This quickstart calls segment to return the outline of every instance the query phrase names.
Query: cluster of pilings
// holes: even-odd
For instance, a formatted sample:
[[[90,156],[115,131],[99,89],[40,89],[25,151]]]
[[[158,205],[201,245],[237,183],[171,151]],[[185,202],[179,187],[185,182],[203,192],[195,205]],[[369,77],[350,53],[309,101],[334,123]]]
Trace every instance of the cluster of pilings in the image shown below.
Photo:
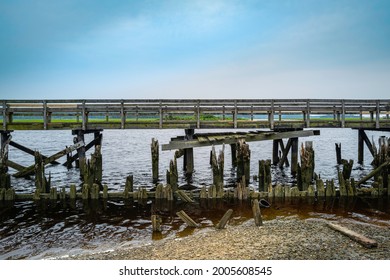
[[[75,134],[74,145],[49,157],[44,156],[38,152],[34,152],[35,164],[23,168],[15,175],[20,176],[35,174],[35,192],[31,194],[16,194],[11,186],[11,179],[8,173],[8,146],[11,142],[11,137],[3,134],[0,169],[0,200],[49,199],[109,199],[113,198],[122,199],[142,200],[147,199],[179,200],[191,202],[195,199],[212,199],[219,198],[244,200],[249,199],[295,197],[328,197],[365,195],[369,194],[373,196],[390,195],[389,160],[390,156],[389,145],[389,139],[384,137],[380,138],[378,149],[373,142],[372,147],[374,155],[374,170],[357,182],[351,176],[353,161],[341,158],[341,145],[336,145],[336,152],[340,168],[338,175],[338,188],[333,180],[324,181],[315,174],[315,154],[312,141],[303,142],[300,149],[300,163],[298,157],[297,139],[293,138],[289,139],[285,147],[282,140],[274,140],[272,160],[259,160],[258,174],[254,177],[258,183],[258,187],[249,187],[251,152],[247,143],[242,139],[238,139],[235,144],[230,144],[232,151],[232,164],[237,168],[237,184],[233,187],[224,186],[225,145],[217,154],[216,149],[213,145],[210,154],[210,162],[212,174],[212,183],[209,187],[203,186],[202,188],[189,191],[181,190],[178,185],[179,176],[177,163],[177,159],[184,156],[183,166],[187,176],[192,174],[193,168],[193,149],[184,149],[176,151],[167,171],[165,184],[159,181],[159,145],[157,139],[152,139],[151,149],[153,188],[133,188],[133,176],[127,176],[124,191],[109,191],[108,185],[102,185],[102,173],[101,136],[100,131],[90,131],[96,136],[88,145],[84,145],[84,132],[77,130]],[[82,183],[81,187],[78,192],[75,185],[59,190],[51,185],[51,176],[45,173],[45,165],[54,161],[66,154],[68,167],[73,161],[78,161]],[[288,151],[291,150],[291,165],[297,166],[291,169],[296,171],[296,185],[290,186],[285,186],[278,184],[272,184],[271,168],[272,164],[282,167],[290,164],[287,158]],[[371,188],[365,188],[360,186],[374,176],[374,182]],[[95,150],[90,159],[86,159],[85,152],[94,146]],[[191,139],[194,130],[186,130],[186,138]],[[73,150],[77,150],[77,156],[70,155]]]

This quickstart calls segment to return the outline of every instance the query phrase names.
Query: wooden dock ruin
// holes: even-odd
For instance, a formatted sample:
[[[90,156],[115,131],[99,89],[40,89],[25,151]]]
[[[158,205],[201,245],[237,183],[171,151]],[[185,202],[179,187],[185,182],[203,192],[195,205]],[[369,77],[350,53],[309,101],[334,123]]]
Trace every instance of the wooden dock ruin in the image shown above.
[[[242,200],[267,198],[356,196],[369,193],[374,196],[390,195],[389,160],[390,156],[388,139],[382,139],[378,146],[366,136],[365,130],[390,131],[390,100],[328,100],[306,99],[282,100],[270,99],[266,100],[42,100],[0,100],[1,128],[0,201],[53,199],[66,200],[80,199],[87,200],[110,199],[137,200],[150,199],[179,200],[191,203],[196,199],[214,199],[218,198]],[[175,128],[184,128],[184,135],[172,138],[169,143],[160,145],[158,139],[152,139],[150,148],[152,161],[152,176],[151,189],[134,187],[134,177],[128,176],[123,190],[109,191],[109,187],[102,182],[102,163],[101,148],[104,129],[131,129],[136,128],[154,129]],[[319,136],[320,131],[311,128],[333,127],[358,129],[358,164],[364,161],[364,144],[374,157],[374,170],[357,182],[350,176],[353,162],[342,159],[341,146],[336,146],[336,156],[340,169],[337,181],[324,181],[315,174],[315,148],[309,140],[299,146],[299,137]],[[71,130],[74,139],[73,143],[53,155],[43,155],[24,144],[13,142],[12,135],[13,130],[57,130]],[[210,186],[191,191],[180,190],[178,184],[177,160],[182,156],[185,175],[190,178],[195,168],[194,153],[198,147],[210,147],[210,161],[212,172]],[[44,171],[47,164],[59,164],[57,160],[66,156],[65,164],[69,169],[76,162],[83,184],[78,187],[73,185],[59,189],[51,185],[50,175]],[[250,170],[251,153],[249,143],[256,141],[273,141],[271,159],[260,160],[258,170]],[[230,145],[232,160],[237,172],[237,184],[232,188],[224,187],[224,149]],[[8,172],[9,168],[16,170],[12,177],[35,176],[35,193],[15,193],[12,187],[12,178]],[[271,165],[281,168],[288,166],[298,182],[292,186],[272,184]],[[28,167],[8,159],[8,146],[16,148],[35,158],[35,163]],[[162,152],[175,149],[175,156],[170,160],[169,170],[161,172],[159,165],[160,146]],[[253,129],[246,132],[198,132],[204,128],[242,128]],[[359,187],[374,177],[373,188],[364,188]],[[248,184],[254,172],[257,186],[249,188]],[[93,141],[85,143],[85,134],[93,134]],[[92,148],[96,149],[90,159],[86,158],[86,152]],[[158,217],[154,217],[157,231],[159,227]],[[217,153],[215,146],[223,146],[222,150]]]

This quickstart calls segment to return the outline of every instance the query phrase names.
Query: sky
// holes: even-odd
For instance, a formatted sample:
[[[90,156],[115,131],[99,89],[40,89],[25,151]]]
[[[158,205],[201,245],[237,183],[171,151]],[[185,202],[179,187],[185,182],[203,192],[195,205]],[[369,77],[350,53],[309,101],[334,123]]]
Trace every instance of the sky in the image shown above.
[[[301,0],[292,1],[276,0],[239,1],[199,0],[188,1],[172,0],[129,1],[119,0],[0,0],[0,99],[87,99],[104,98],[121,99],[144,98],[189,98],[193,99],[218,98],[240,99],[245,98],[390,98],[390,1]]]

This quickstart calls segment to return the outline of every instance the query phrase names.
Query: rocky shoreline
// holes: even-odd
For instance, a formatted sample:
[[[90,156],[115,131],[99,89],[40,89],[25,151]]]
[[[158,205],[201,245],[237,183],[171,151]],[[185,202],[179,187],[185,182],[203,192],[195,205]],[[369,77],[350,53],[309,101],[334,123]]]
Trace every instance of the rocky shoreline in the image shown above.
[[[60,259],[92,260],[191,260],[317,260],[390,260],[390,225],[380,225],[347,219],[342,220],[341,224],[346,227],[378,242],[378,248],[367,248],[328,227],[328,220],[312,218],[301,219],[296,216],[288,216],[265,221],[263,226],[257,228],[252,219],[240,225],[228,226],[221,230],[215,230],[211,228],[200,230],[189,236],[182,238],[168,238],[137,247],[124,247],[108,252],[69,256]]]

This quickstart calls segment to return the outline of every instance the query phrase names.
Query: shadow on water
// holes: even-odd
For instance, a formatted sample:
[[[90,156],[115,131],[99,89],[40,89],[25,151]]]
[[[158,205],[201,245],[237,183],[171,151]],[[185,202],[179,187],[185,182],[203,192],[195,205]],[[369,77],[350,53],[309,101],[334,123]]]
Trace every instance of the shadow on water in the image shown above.
[[[170,237],[178,238],[188,236],[201,229],[211,229],[219,220],[228,209],[233,209],[233,214],[229,222],[229,226],[238,225],[253,218],[250,201],[201,200],[194,203],[172,202],[154,200],[136,202],[110,201],[70,201],[64,202],[58,201],[18,202],[14,204],[6,203],[0,203],[0,259],[39,259],[74,254],[100,252],[114,249],[120,246],[138,246]],[[294,215],[302,219],[315,218],[340,221],[347,219],[384,226],[390,226],[390,207],[388,198],[338,198],[319,200],[306,198],[274,199],[270,200],[271,207],[262,209],[263,221],[271,220],[276,218]],[[183,210],[200,225],[199,229],[189,228],[176,216],[176,212]],[[161,216],[162,220],[162,232],[153,234],[150,218],[153,213]]]

